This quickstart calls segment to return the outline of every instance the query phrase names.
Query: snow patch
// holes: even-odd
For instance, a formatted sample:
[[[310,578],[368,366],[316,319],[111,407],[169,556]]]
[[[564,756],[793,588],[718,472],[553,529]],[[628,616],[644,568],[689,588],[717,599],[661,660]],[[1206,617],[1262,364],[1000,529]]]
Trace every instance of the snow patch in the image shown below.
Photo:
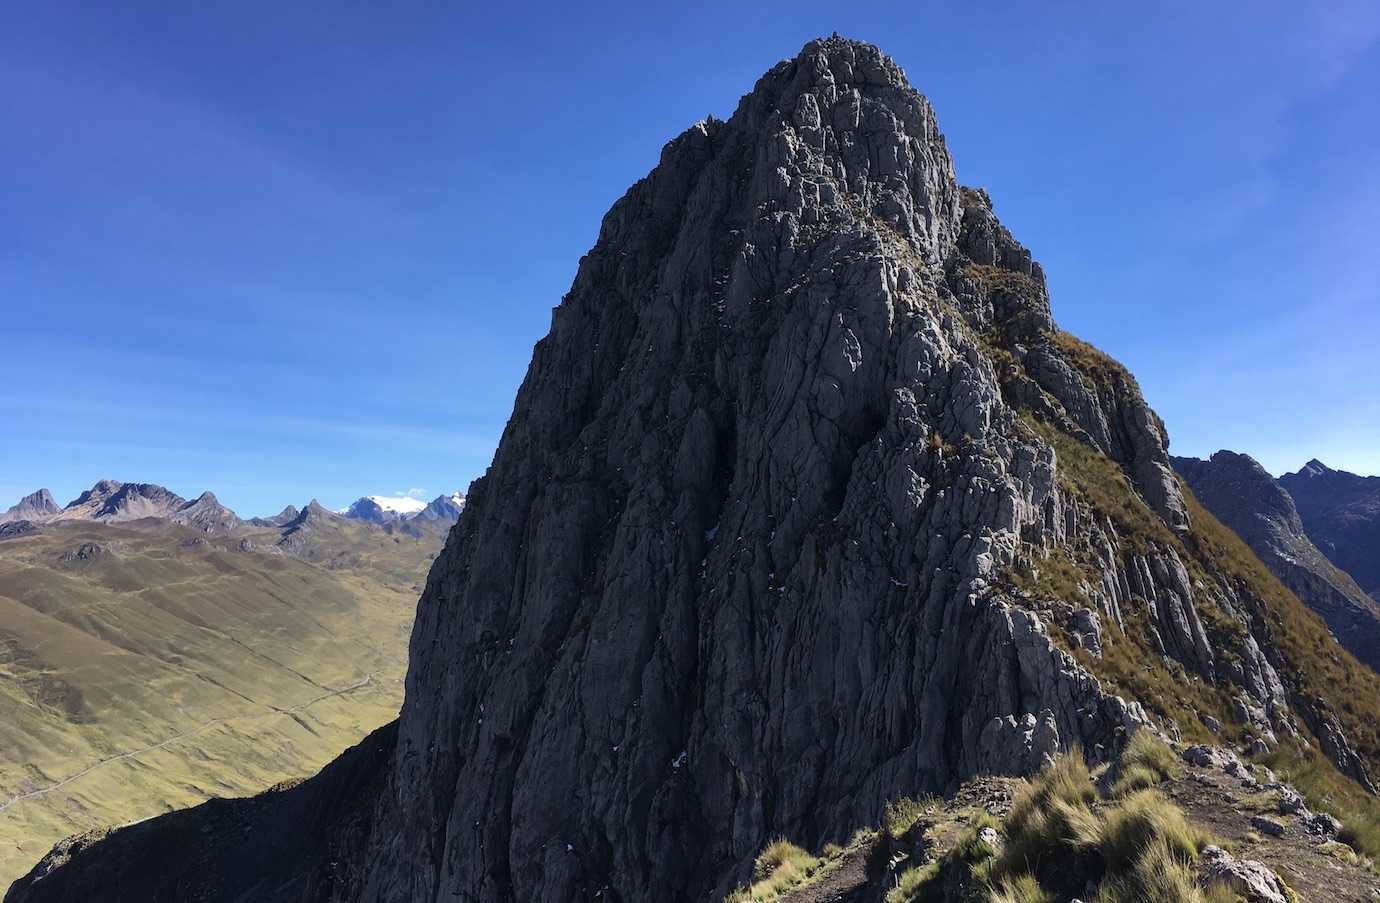
[[[384,510],[404,514],[410,514],[418,512],[426,507],[426,503],[418,499],[410,497],[368,496],[366,497]]]

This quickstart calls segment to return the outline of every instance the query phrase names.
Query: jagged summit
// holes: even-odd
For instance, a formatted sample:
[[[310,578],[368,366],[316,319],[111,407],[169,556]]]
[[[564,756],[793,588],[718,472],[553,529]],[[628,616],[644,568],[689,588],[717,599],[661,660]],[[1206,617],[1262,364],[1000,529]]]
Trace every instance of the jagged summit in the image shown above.
[[[208,533],[228,533],[238,528],[242,522],[234,512],[220,503],[212,492],[206,491],[193,501],[185,503],[169,517],[172,522],[194,527]]]
[[[382,524],[399,522],[424,510],[427,503],[408,496],[365,496],[357,500],[340,513],[349,518]]]
[[[6,511],[0,514],[0,523],[5,523],[23,520],[38,523],[51,519],[61,511],[48,489],[43,488],[26,496]]]
[[[259,517],[251,518],[249,522],[252,526],[267,527],[281,527],[286,525],[297,518],[301,512],[294,506],[290,504],[277,514],[267,517]]]
[[[1332,640],[1295,600],[1228,557],[1240,544],[1184,493],[1169,464],[1165,430],[1125,368],[1054,326],[1042,270],[997,219],[984,193],[960,188],[930,106],[877,47],[832,37],[771,68],[728,120],[699,123],[666,145],[657,167],[614,204],[536,350],[490,468],[476,483],[419,600],[401,719],[299,788],[258,801],[145,823],[93,846],[56,852],[10,901],[43,900],[52,875],[95,889],[119,867],[130,900],[169,887],[214,899],[449,900],[716,899],[745,876],[758,849],[778,835],[815,847],[877,822],[887,799],[953,789],[974,773],[1032,773],[1055,751],[1075,746],[1105,760],[1142,724],[1204,737],[1220,721],[1265,746],[1304,737],[1364,784],[1376,729],[1339,707],[1315,651]],[[1374,676],[1340,651],[1325,665],[1380,698]],[[196,868],[154,863],[153,849],[191,837]]]
[[[1344,471],[1331,469],[1315,459],[1295,473],[1282,475],[1279,481],[1294,499],[1305,527],[1318,546],[1334,564],[1351,574],[1373,598],[1380,600],[1380,476],[1361,476]]]

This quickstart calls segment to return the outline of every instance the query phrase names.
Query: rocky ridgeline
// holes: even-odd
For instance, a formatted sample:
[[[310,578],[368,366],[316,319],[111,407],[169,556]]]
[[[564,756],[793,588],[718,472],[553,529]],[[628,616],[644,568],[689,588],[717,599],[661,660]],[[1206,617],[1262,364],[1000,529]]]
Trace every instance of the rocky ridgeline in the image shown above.
[[[29,524],[25,531],[32,532],[41,524],[77,521],[119,523],[151,519],[191,527],[207,534],[229,534],[239,532],[242,527],[291,529],[304,523],[303,512],[290,505],[277,515],[241,520],[232,510],[221,504],[213,493],[207,491],[190,501],[157,484],[101,480],[64,507],[58,507],[47,488],[29,495],[0,515],[0,525]],[[456,494],[441,496],[415,511],[401,513],[386,510],[370,498],[361,498],[342,514],[325,510],[314,500],[309,504],[315,521],[328,516],[338,516],[419,536],[445,530],[457,520],[464,506],[464,496]],[[8,532],[17,534],[19,527],[15,526]]]
[[[930,106],[878,48],[833,37],[770,69],[727,121],[702,121],[668,144],[657,167],[613,206],[536,352],[490,470],[477,483],[419,602],[402,718],[297,789],[171,816],[55,852],[7,900],[61,900],[121,870],[123,899],[142,899],[172,887],[185,898],[283,900],[711,900],[739,882],[766,841],[781,834],[816,846],[876,821],[885,801],[904,794],[950,791],[975,773],[1030,774],[1058,750],[1080,745],[1094,761],[1114,756],[1130,728],[1154,719],[1169,733],[1181,727],[1149,709],[1171,701],[1114,691],[1104,671],[1112,648],[1175,680],[1194,704],[1234,700],[1207,720],[1234,719],[1261,744],[1314,737],[1348,775],[1369,780],[1328,700],[1276,641],[1270,607],[1252,583],[1225,573],[1204,549],[1168,457],[1166,432],[1124,369],[1054,327],[1041,269],[998,221],[984,192],[960,189]]]
[[[1249,545],[1265,565],[1294,593],[1322,617],[1343,645],[1373,669],[1380,668],[1380,604],[1363,592],[1351,576],[1334,565],[1311,541],[1291,495],[1251,457],[1223,450],[1208,459],[1173,458],[1175,467],[1201,502]]]
[[[1380,601],[1380,476],[1364,477],[1330,468],[1315,459],[1297,472],[1283,475],[1279,481],[1295,501],[1303,523],[1313,541],[1335,565],[1349,573],[1374,598]]]

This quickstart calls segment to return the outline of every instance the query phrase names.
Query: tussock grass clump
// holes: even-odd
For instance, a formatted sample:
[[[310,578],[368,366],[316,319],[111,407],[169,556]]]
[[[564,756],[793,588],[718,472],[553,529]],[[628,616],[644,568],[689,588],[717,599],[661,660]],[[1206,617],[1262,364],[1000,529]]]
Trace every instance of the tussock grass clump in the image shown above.
[[[751,883],[737,888],[724,898],[724,903],[771,903],[826,877],[839,867],[846,856],[872,844],[877,839],[877,831],[861,827],[853,833],[845,847],[832,842],[824,845],[821,855],[815,856],[799,846],[783,838],[777,838],[767,845],[755,859]]]
[[[1163,741],[1147,730],[1139,730],[1133,736],[1117,765],[1111,790],[1114,797],[1122,797],[1180,776],[1183,770],[1177,756]]]
[[[989,899],[993,903],[1055,903],[1056,897],[1043,889],[1033,876],[1024,874],[1001,880],[992,890]]]
[[[1082,755],[1074,751],[1061,757],[1037,777],[1016,800],[1003,828],[1007,844],[1000,855],[972,871],[992,889],[992,900],[1018,900],[1033,886],[1060,898],[1078,891],[1089,882],[1097,883],[1106,903],[1125,901],[1202,901],[1201,893],[1194,887],[1192,865],[1210,837],[1189,822],[1181,809],[1153,789],[1132,790],[1101,803]],[[1132,740],[1117,767],[1123,789],[1141,780],[1157,783],[1181,771],[1171,751],[1155,737],[1145,732],[1144,739]]]
[[[1139,851],[1130,869],[1103,882],[1099,887],[1097,903],[1204,903],[1204,896],[1196,884],[1194,870],[1178,851],[1164,844],[1153,843]],[[1224,899],[1235,900],[1234,896],[1228,894]]]
[[[910,797],[902,797],[887,804],[884,811],[883,822],[886,832],[894,839],[899,839],[909,832],[920,819],[939,810],[941,802],[935,797],[914,798]]]
[[[1100,824],[1090,808],[1097,798],[1091,775],[1079,751],[1060,757],[1036,777],[1015,801],[1006,824],[1006,846],[996,875],[1039,874],[1039,870],[1054,867],[1067,869],[1070,857],[1081,860],[1096,847]]]
[[[1128,797],[1107,811],[1098,842],[1098,849],[1105,867],[1114,872],[1131,869],[1145,851],[1162,848],[1181,862],[1188,863],[1195,861],[1198,853],[1208,842],[1207,836],[1188,822],[1181,809],[1153,790],[1142,790]]]
[[[940,881],[942,862],[936,859],[921,866],[908,868],[899,875],[897,884],[886,894],[885,903],[942,903],[943,894]]]
[[[1000,834],[1002,830],[1002,823],[989,813],[982,813],[959,838],[950,853],[951,858],[973,866],[984,863],[996,856],[997,852],[982,836],[983,829],[990,828]]]
[[[801,847],[782,838],[778,838],[763,849],[754,862],[753,881],[750,886],[737,888],[725,898],[725,903],[763,903],[776,900],[808,881],[826,860],[813,856]]]
[[[766,878],[783,867],[792,864],[799,864],[813,858],[805,850],[783,838],[778,838],[769,843],[757,857],[754,864],[754,879],[761,880]]]

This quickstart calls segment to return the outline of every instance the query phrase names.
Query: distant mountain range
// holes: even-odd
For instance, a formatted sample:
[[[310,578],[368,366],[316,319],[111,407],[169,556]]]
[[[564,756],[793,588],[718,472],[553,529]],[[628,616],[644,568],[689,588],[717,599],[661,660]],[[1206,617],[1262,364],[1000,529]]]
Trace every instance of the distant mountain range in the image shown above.
[[[1341,643],[1374,669],[1380,670],[1380,603],[1375,595],[1376,580],[1371,581],[1372,594],[1368,595],[1357,580],[1380,555],[1380,504],[1372,507],[1369,519],[1361,515],[1367,479],[1329,469],[1315,460],[1297,474],[1288,474],[1277,480],[1248,455],[1222,450],[1205,460],[1175,457],[1171,461],[1200,502],[1244,540],[1276,577],[1322,617]],[[1371,500],[1380,502],[1380,480],[1371,478],[1375,492]],[[1337,558],[1338,541],[1347,553]],[[1306,520],[1300,513],[1306,506],[1311,514]],[[1365,524],[1371,531],[1366,545]],[[1358,549],[1369,549],[1369,557]]]
[[[409,497],[366,496],[361,498],[339,513],[346,517],[378,524],[435,523],[453,524],[457,520],[465,505],[465,497],[458,492],[451,495],[442,495],[428,503]]]
[[[314,500],[271,516],[242,519],[208,491],[190,501],[158,484],[102,480],[62,507],[45,488],[28,495],[0,516],[0,892],[58,839],[67,834],[139,819],[210,797],[251,793],[311,771],[398,713],[414,602],[465,498],[447,495],[428,503],[375,496],[335,513]]]
[[[457,521],[466,499],[460,492],[439,496],[429,503],[409,497],[365,496],[339,512],[330,512],[313,501],[302,512],[291,504],[276,516],[243,520],[208,491],[189,501],[162,486],[151,483],[127,483],[103,479],[65,506],[60,508],[47,488],[29,494],[0,516],[0,524],[39,524],[76,520],[115,523],[152,518],[192,527],[208,534],[229,534],[246,525],[253,527],[286,527],[315,507],[314,515],[339,516],[413,534],[443,530]]]

